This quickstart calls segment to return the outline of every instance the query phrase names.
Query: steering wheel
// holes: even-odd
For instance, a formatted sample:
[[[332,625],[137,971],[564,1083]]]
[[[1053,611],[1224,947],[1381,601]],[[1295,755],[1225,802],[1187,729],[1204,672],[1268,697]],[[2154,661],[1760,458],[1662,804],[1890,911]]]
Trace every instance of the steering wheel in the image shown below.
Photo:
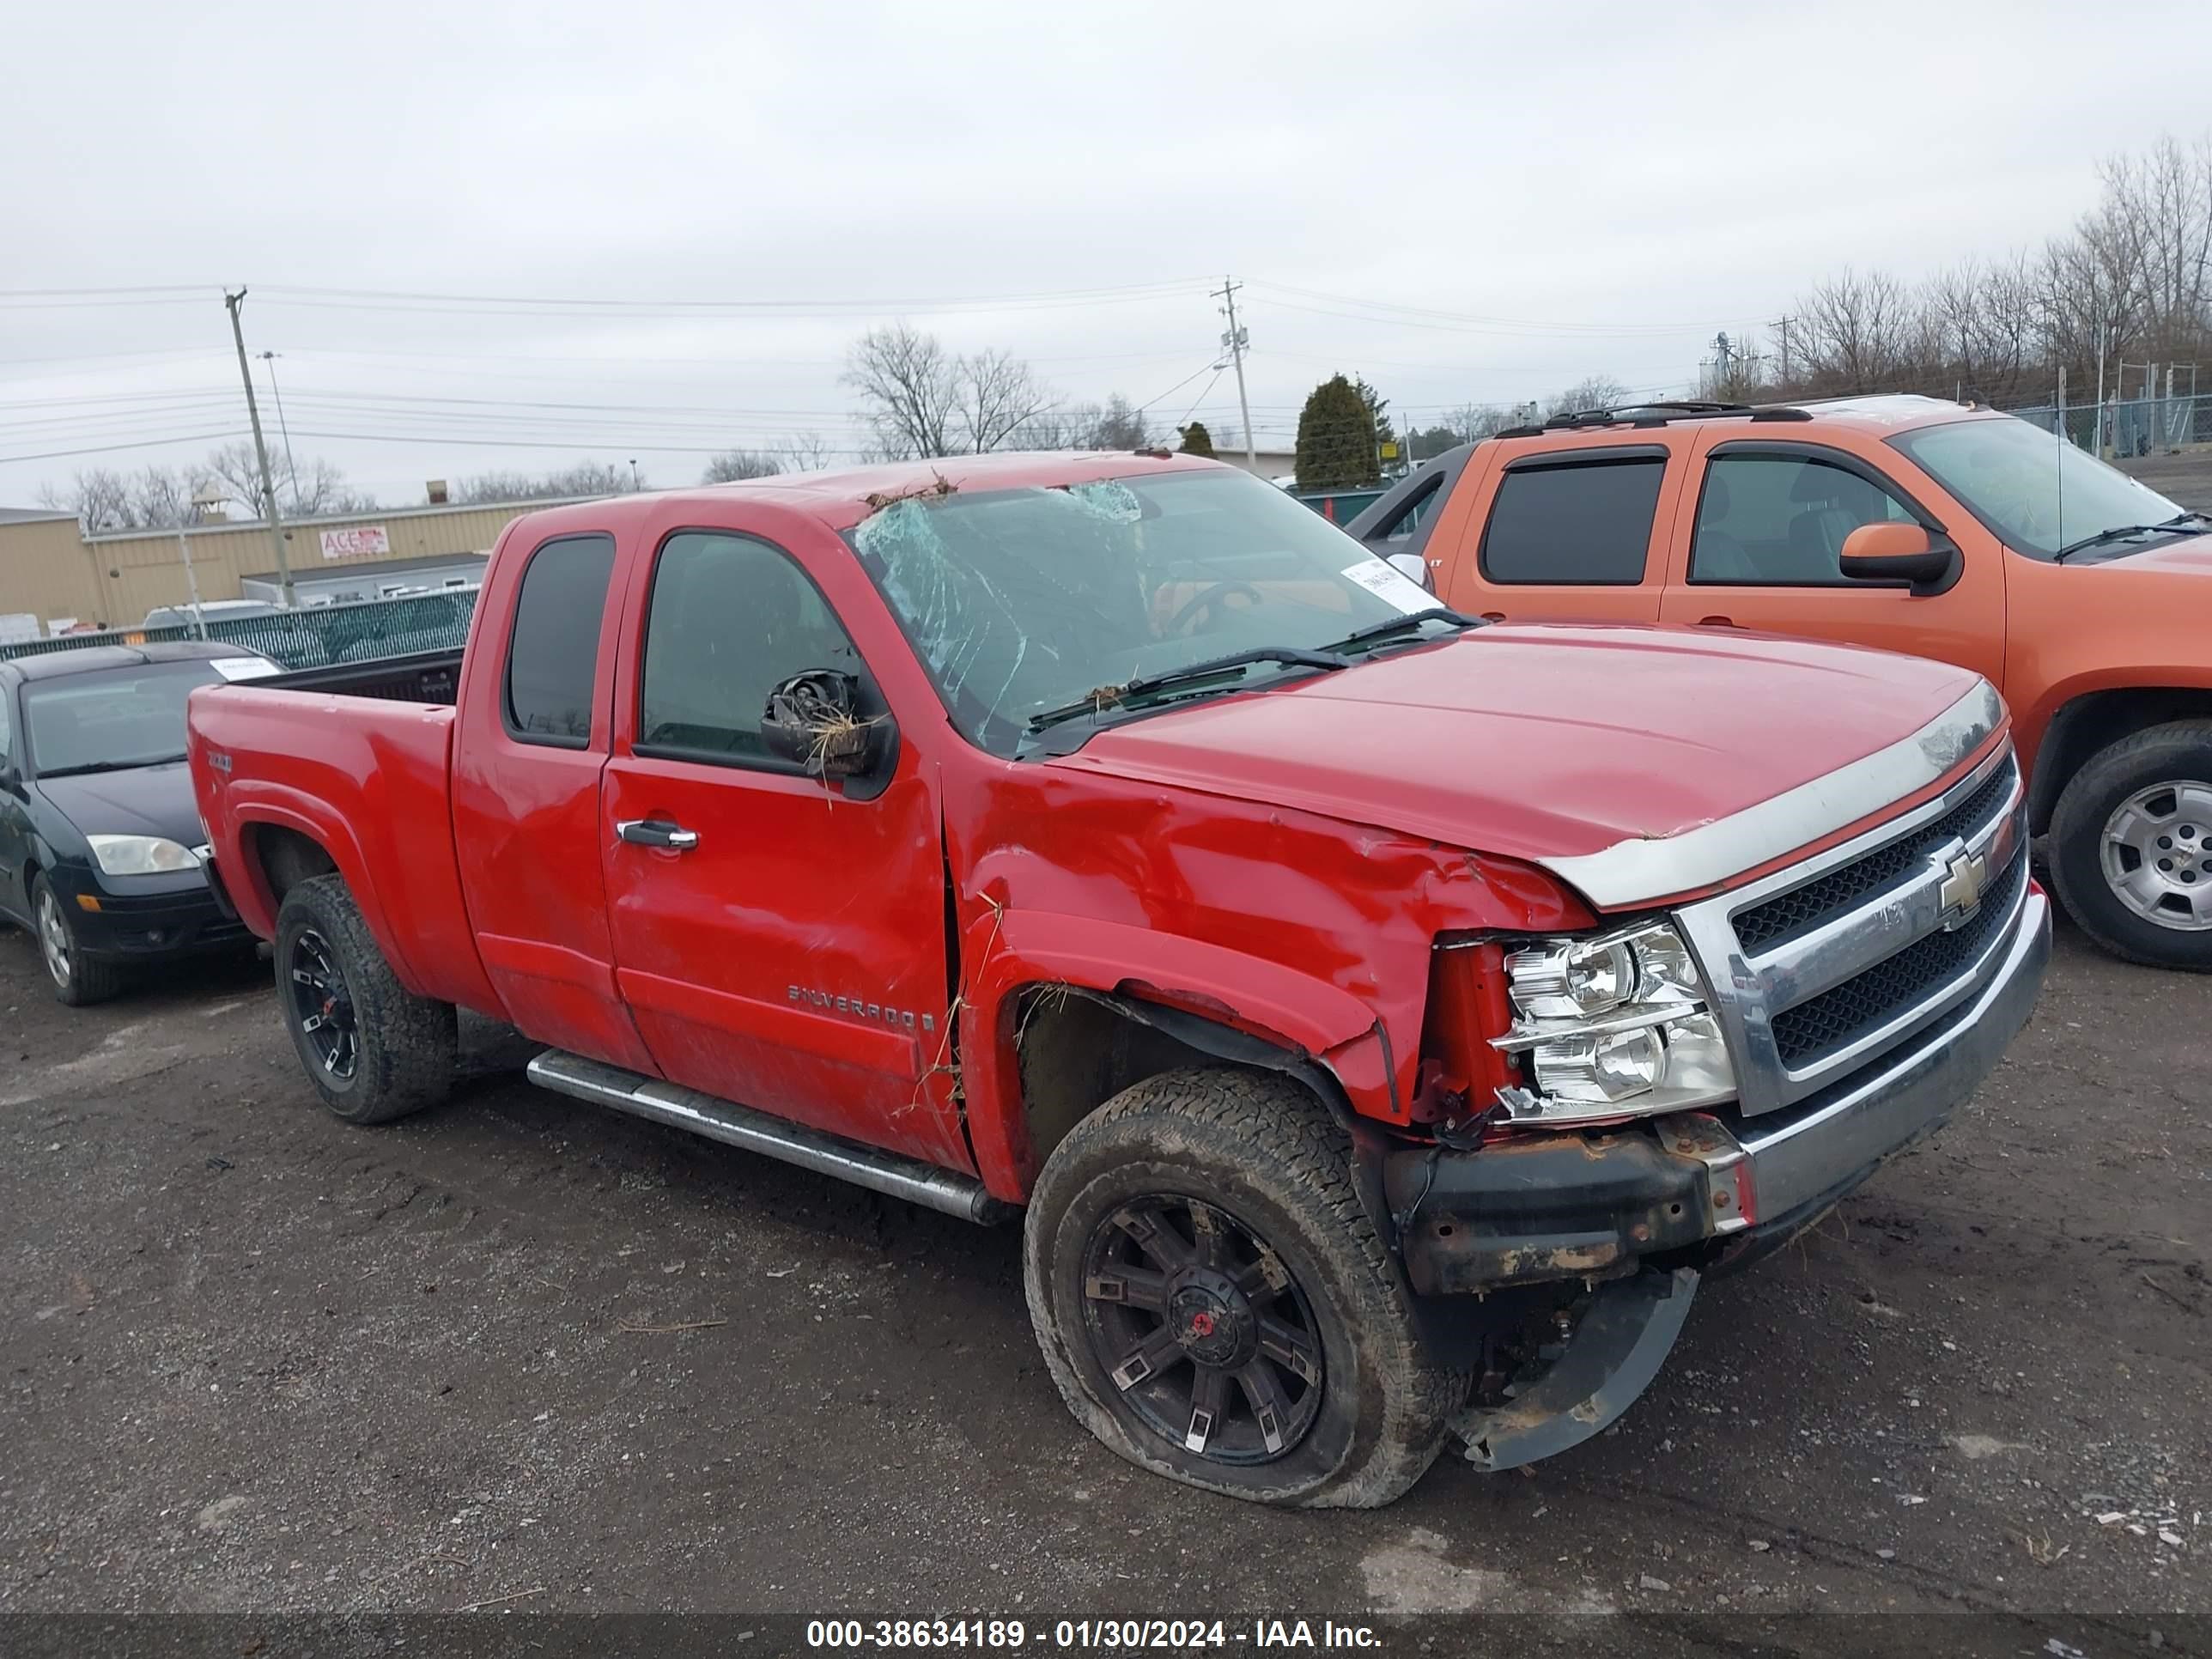
[[[1164,631],[1170,636],[1180,636],[1191,630],[1187,625],[1194,623],[1200,615],[1210,613],[1216,605],[1223,604],[1229,597],[1239,593],[1247,595],[1255,605],[1264,602],[1264,596],[1249,583],[1240,580],[1225,580],[1215,583],[1182,605],[1169,621]]]

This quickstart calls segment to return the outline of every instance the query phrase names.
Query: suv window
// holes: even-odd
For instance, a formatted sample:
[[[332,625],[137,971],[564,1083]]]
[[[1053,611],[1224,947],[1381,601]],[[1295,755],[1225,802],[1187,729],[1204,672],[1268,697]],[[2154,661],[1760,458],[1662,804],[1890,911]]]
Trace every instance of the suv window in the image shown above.
[[[1844,584],[1838,557],[1850,532],[1867,523],[1915,519],[1911,510],[1883,488],[1857,471],[1811,456],[1722,454],[1711,461],[1700,496],[1690,566],[1690,580],[1702,583],[1790,586]]]
[[[520,584],[507,668],[504,714],[509,733],[525,742],[580,748],[589,744],[601,627],[616,551],[609,536],[581,536],[550,541],[533,552]]]
[[[1487,580],[1503,584],[1637,585],[1644,579],[1658,495],[1667,465],[1664,455],[1641,456],[1630,459],[1578,459],[1572,462],[1515,465],[1501,482],[1481,546],[1480,567]]]
[[[670,538],[660,553],[653,580],[646,635],[636,747],[639,752],[784,768],[787,763],[769,756],[760,734],[770,691],[784,680],[810,670],[829,669],[859,674],[861,665],[857,650],[810,578],[782,552],[758,541],[727,534],[684,532]]]

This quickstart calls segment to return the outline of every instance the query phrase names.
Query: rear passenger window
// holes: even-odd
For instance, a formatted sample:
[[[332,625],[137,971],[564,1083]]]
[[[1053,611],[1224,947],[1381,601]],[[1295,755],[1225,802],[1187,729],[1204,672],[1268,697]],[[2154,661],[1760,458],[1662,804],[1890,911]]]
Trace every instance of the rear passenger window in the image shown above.
[[[589,744],[600,633],[615,551],[611,538],[589,535],[548,542],[532,554],[520,585],[509,650],[505,687],[505,721],[510,734],[525,742],[582,748]]]
[[[1856,471],[1808,455],[1720,455],[1711,460],[1700,495],[1690,569],[1692,582],[1720,584],[1794,586],[1844,584],[1838,563],[1843,542],[1851,531],[1869,523],[1912,519],[1911,512],[1888,492]]]
[[[1654,458],[1515,467],[1504,475],[1480,547],[1481,568],[1487,580],[1502,584],[1636,585],[1643,580],[1666,459]]]
[[[760,729],[770,692],[787,678],[816,669],[860,673],[859,653],[811,580],[784,553],[759,541],[725,534],[687,532],[671,538],[659,556],[653,586],[646,636],[636,749],[642,753],[785,768],[765,747]]]

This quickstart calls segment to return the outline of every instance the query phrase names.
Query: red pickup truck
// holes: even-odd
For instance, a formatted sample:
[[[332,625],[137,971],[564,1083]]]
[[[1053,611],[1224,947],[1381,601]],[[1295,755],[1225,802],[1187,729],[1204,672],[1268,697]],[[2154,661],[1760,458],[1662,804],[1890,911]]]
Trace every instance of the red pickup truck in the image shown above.
[[[1665,1358],[1701,1276],[1773,1249],[1970,1094],[2028,1014],[2049,951],[2048,904],[2027,867],[2020,781],[2002,702],[1982,678],[1954,666],[1844,648],[1618,628],[1485,626],[1454,613],[1280,491],[1216,463],[1152,454],[968,458],[565,507],[518,520],[495,551],[465,654],[195,692],[191,759],[218,887],[275,950],[282,1012],[314,1089],[340,1118],[376,1123],[437,1101],[452,1076],[457,1006],[506,1020],[548,1048],[528,1068],[538,1084],[981,1221],[1024,1207],[1026,1293],[1047,1364],[1073,1412],[1116,1452],[1150,1469],[1239,1498],[1310,1505],[1380,1504],[1411,1485],[1455,1430],[1482,1468],[1508,1468],[1570,1446],[1618,1418]]]

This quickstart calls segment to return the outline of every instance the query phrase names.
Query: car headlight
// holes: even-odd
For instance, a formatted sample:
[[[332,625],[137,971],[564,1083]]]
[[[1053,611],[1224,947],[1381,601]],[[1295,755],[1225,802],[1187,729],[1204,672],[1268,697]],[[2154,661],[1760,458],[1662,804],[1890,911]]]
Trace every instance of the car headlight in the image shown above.
[[[1691,953],[1674,927],[1653,922],[1603,938],[1537,940],[1507,953],[1504,961],[1514,1025],[1494,1046],[1521,1057],[1533,1087],[1502,1091],[1501,1097],[1514,1121],[1564,1123],[1670,1112],[1724,1101],[1735,1096],[1732,1065]]]
[[[158,837],[93,834],[87,838],[95,860],[103,873],[119,876],[154,875],[199,869],[201,861],[192,851],[174,841]]]

